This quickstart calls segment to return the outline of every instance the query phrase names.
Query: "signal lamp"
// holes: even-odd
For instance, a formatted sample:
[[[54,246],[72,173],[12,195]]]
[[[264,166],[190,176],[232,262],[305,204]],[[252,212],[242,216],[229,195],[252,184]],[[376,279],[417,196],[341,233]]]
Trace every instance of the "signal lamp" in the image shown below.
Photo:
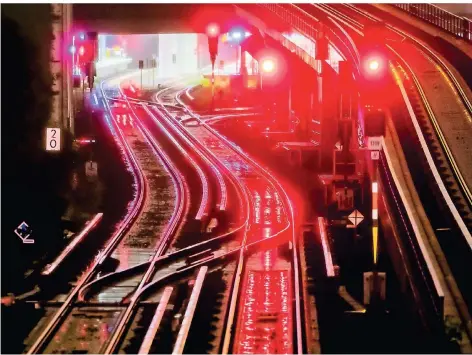
[[[273,60],[271,59],[264,59],[262,63],[262,70],[267,73],[270,73],[274,71],[275,69],[275,64]]]
[[[209,24],[207,28],[207,35],[210,37],[215,37],[219,35],[219,26],[215,24]]]
[[[233,32],[232,34],[232,38],[236,39],[240,39],[242,36],[241,32]]]
[[[379,61],[375,59],[371,59],[370,61],[369,59],[368,66],[369,70],[373,71],[377,71],[378,70],[380,66]]]

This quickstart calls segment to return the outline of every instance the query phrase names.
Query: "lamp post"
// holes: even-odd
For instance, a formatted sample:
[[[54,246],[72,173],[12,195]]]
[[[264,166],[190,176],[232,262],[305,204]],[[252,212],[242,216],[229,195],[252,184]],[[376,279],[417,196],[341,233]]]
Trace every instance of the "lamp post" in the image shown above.
[[[212,68],[211,83],[212,90],[211,97],[212,95],[211,106],[211,110],[214,111],[214,90],[215,78],[214,76],[215,62],[218,52],[218,45],[219,33],[220,33],[218,25],[214,24],[210,24],[207,28],[208,44],[209,49]]]

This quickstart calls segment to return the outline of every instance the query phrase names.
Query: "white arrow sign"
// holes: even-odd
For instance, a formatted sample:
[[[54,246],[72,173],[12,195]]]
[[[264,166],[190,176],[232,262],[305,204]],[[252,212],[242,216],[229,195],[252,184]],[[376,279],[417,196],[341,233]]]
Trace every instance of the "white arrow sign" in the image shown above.
[[[15,234],[21,239],[24,244],[34,244],[35,241],[33,239],[29,239],[27,238],[31,235],[31,231],[27,223],[26,222],[22,222],[14,231]]]
[[[356,226],[363,221],[364,217],[358,210],[354,210],[348,217],[349,221],[355,226]]]

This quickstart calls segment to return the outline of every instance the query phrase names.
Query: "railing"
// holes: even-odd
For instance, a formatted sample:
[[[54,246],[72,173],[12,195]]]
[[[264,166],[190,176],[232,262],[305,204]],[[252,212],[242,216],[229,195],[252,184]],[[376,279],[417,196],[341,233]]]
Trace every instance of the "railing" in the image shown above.
[[[391,4],[394,6],[410,14],[434,25],[460,38],[463,38],[472,43],[472,21],[464,17],[458,16],[436,6],[431,4],[415,4],[403,3],[401,4]]]
[[[259,6],[266,8],[282,19],[284,22],[289,24],[301,34],[314,41],[318,37],[318,33],[320,29],[320,19],[314,17],[297,6],[293,4],[274,4],[259,4]],[[349,37],[344,33],[339,33],[337,28],[333,30],[331,27],[333,24],[327,21],[322,28],[325,35],[329,42],[329,51],[335,51],[342,60],[352,60],[356,67],[359,61],[356,55],[357,50]],[[302,56],[297,52],[302,51],[299,47],[296,51],[302,59],[318,71],[317,61],[306,52]],[[329,64],[337,73],[338,69],[338,63],[330,60]],[[283,36],[283,42],[288,42],[293,43]]]

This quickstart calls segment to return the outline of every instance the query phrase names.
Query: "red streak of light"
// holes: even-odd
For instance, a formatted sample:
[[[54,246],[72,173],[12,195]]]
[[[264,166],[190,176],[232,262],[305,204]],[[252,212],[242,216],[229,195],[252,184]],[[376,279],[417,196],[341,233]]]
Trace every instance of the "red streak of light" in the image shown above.
[[[239,314],[234,353],[245,354],[276,354],[280,353],[287,354],[293,353],[291,295],[290,275],[289,270],[268,271],[249,270],[246,275],[242,296],[242,307]]]

